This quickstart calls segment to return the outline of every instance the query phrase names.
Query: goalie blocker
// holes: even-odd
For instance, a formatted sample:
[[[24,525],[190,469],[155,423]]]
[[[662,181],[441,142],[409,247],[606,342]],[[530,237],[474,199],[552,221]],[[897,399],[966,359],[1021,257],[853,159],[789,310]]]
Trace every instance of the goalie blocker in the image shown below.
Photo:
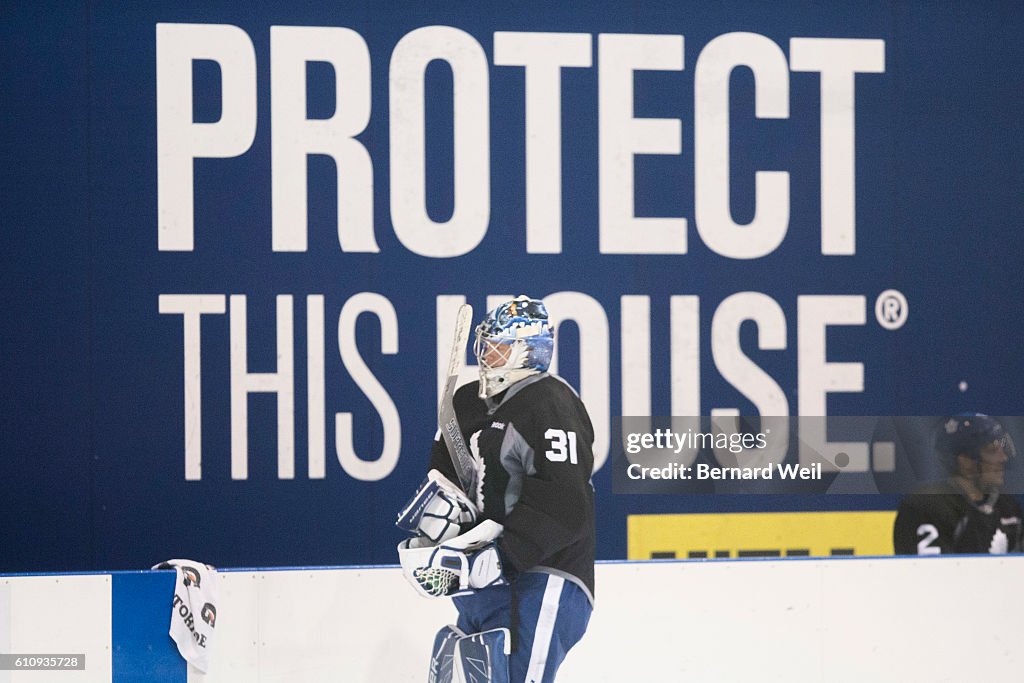
[[[397,527],[412,534],[424,537],[433,544],[451,539],[470,529],[476,523],[477,511],[475,506],[460,489],[436,469],[432,469],[413,497],[398,514]]]

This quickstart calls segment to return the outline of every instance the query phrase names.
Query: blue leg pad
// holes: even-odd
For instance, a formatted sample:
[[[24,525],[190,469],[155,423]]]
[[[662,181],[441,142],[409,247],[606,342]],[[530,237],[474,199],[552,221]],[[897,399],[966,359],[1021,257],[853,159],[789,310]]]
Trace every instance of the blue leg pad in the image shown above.
[[[468,683],[509,683],[510,632],[505,628],[499,628],[488,631],[464,636],[458,640],[457,655],[459,668],[462,675],[461,682]]]
[[[455,683],[454,672],[455,651],[459,639],[465,637],[464,633],[454,626],[449,625],[439,630],[435,638],[429,672],[428,683]]]

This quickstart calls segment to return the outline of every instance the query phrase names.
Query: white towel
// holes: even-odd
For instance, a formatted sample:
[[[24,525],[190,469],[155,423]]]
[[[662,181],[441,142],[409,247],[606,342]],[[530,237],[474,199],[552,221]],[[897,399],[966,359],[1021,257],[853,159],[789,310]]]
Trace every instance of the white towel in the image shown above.
[[[209,662],[217,616],[217,573],[213,567],[202,563],[183,559],[174,559],[154,565],[153,569],[166,569],[173,568],[177,571],[172,605],[169,635],[175,642],[180,653],[185,660],[204,673],[208,671]]]

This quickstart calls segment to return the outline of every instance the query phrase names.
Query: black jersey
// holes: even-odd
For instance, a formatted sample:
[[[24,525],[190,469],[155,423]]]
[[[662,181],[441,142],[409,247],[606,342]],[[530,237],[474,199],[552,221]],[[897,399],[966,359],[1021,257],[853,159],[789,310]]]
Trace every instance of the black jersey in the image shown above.
[[[1022,512],[1018,501],[1011,496],[1001,495],[990,505],[977,505],[971,502],[953,482],[948,480],[931,484],[908,496],[901,503],[894,527],[894,545],[896,554],[914,554],[921,555],[962,553],[966,554],[1018,552],[1022,551]]]
[[[454,396],[454,408],[466,443],[481,469],[479,491],[466,493],[479,504],[482,518],[495,520],[505,526],[498,545],[517,571],[546,571],[571,580],[583,587],[592,601],[594,590],[595,533],[594,522],[594,493],[592,483],[594,430],[586,410],[575,391],[560,378],[544,373],[522,380],[491,400],[478,398],[478,381],[461,387]],[[458,479],[446,445],[439,435],[432,448],[431,465],[455,483]]]

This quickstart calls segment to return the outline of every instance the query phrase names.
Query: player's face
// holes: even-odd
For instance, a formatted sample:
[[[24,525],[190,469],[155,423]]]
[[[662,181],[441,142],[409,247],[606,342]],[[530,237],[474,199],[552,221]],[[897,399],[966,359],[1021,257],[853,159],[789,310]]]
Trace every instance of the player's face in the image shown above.
[[[980,450],[979,467],[979,487],[984,490],[988,490],[1002,486],[1004,482],[1004,473],[1008,457],[1001,442],[994,442]]]
[[[484,341],[483,360],[487,367],[492,368],[503,367],[507,362],[512,350],[512,344],[505,344],[493,343],[489,341]]]

